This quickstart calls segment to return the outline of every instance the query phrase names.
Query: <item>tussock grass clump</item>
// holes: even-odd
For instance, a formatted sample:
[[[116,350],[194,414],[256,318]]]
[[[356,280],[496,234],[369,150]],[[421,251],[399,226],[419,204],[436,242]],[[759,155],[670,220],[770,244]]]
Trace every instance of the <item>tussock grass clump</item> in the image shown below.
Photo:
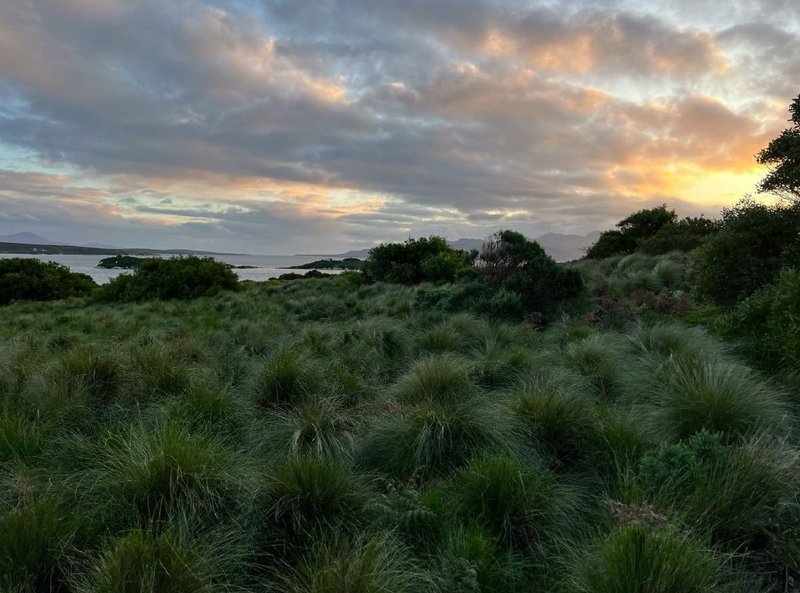
[[[490,455],[473,459],[457,476],[452,485],[458,509],[462,515],[475,520],[506,543],[523,548],[535,548],[543,539],[555,537],[563,526],[563,507],[567,491],[559,485],[548,470],[524,466],[514,458],[503,455]]]
[[[409,370],[398,381],[396,387],[398,399],[406,403],[418,403],[426,401],[433,401],[441,403],[453,403],[462,402],[471,398],[476,392],[476,386],[469,376],[470,368],[464,360],[448,355],[431,355],[417,360]]]
[[[671,593],[709,593],[719,590],[723,579],[719,561],[714,554],[695,541],[668,526],[654,527],[638,522],[631,522],[619,526],[609,534],[599,538],[578,555],[569,569],[565,585],[566,590],[584,593]]]
[[[278,590],[284,593],[420,593],[431,590],[431,578],[414,565],[396,542],[384,534],[371,537],[362,537],[352,541],[344,539],[323,540],[314,547],[309,558],[301,563],[299,567],[291,569],[289,575],[283,578]]]
[[[100,496],[109,497],[108,503],[113,505],[116,516],[124,516],[133,510],[141,525],[159,523],[178,510],[182,513],[202,512],[208,517],[219,517],[232,506],[234,493],[240,485],[237,473],[237,466],[229,453],[218,441],[201,434],[191,434],[184,428],[172,423],[165,423],[150,429],[138,424],[120,433],[110,435],[104,443],[104,456],[97,471],[95,487]]]
[[[226,385],[222,384],[213,376],[202,374],[198,378],[192,380],[189,388],[185,393],[174,398],[169,404],[168,415],[177,422],[185,422],[190,428],[202,431],[209,431],[227,437],[237,437],[230,432],[238,430],[243,421],[246,408],[244,402],[234,396]]]
[[[213,572],[219,563],[212,554],[205,553],[200,547],[171,531],[156,534],[147,531],[135,530],[104,544],[100,553],[82,580],[77,583],[76,590],[82,593],[140,593],[144,592],[197,593],[210,593],[226,589]]]
[[[26,500],[0,514],[0,586],[3,590],[36,591],[59,590],[63,583],[63,576],[59,564],[74,533],[66,511],[54,498],[42,498],[37,500]]]
[[[560,385],[551,379],[531,382],[518,391],[512,409],[515,416],[520,421],[524,434],[535,442],[538,446],[553,462],[554,466],[569,466],[586,458],[597,429],[598,420],[594,410],[594,402],[580,394],[564,390]]]
[[[127,371],[122,391],[123,397],[130,402],[143,402],[183,393],[189,388],[191,376],[185,362],[180,361],[170,349],[160,343],[151,343],[134,349],[131,353],[130,366]]]
[[[275,406],[296,404],[313,394],[319,386],[320,380],[318,369],[298,353],[288,348],[281,348],[265,362],[257,373],[253,387],[256,401],[261,406]]]
[[[748,368],[733,362],[699,362],[690,361],[674,361],[662,374],[662,380],[655,386],[656,406],[652,413],[653,424],[669,436],[686,438],[702,430],[724,433],[728,438],[736,438],[763,428],[777,429],[788,422],[788,410],[780,394]]]
[[[639,325],[631,332],[630,339],[635,349],[642,354],[656,356],[663,360],[671,358],[685,360],[711,361],[724,357],[727,353],[727,349],[719,342],[710,337],[706,332],[699,328],[692,328],[676,323],[663,323],[650,326]]]
[[[467,526],[456,526],[446,537],[440,557],[440,572],[436,589],[442,593],[461,593],[467,591],[490,591],[500,593],[511,593],[524,589],[526,572],[530,567],[524,556],[516,552],[503,547],[497,537],[492,535],[479,525],[472,523]]]
[[[733,549],[742,545],[762,547],[765,534],[773,533],[780,522],[781,509],[791,498],[800,483],[797,474],[799,467],[797,455],[778,445],[769,443],[763,436],[739,445],[727,445],[720,434],[701,432],[678,444],[666,445],[643,459],[641,466],[642,481],[651,497],[658,505],[674,514],[679,513],[686,524],[710,533],[715,541]]]
[[[486,450],[504,448],[502,434],[509,429],[501,410],[472,399],[456,404],[424,403],[403,414],[386,417],[376,423],[360,447],[358,458],[363,465],[397,478],[406,478],[416,473],[424,477],[444,475],[466,462],[469,457]]]
[[[266,515],[267,521],[289,536],[306,536],[334,527],[347,529],[357,522],[366,499],[366,488],[350,467],[341,461],[312,456],[295,456],[270,469],[265,480],[260,505]]]
[[[562,356],[562,363],[565,367],[578,373],[588,379],[597,395],[608,400],[614,400],[624,393],[625,388],[636,381],[625,359],[629,356],[626,346],[625,340],[616,334],[600,333],[594,333],[583,339],[569,343],[564,350]]]
[[[269,429],[273,434],[268,443],[292,455],[309,455],[324,456],[335,459],[348,457],[352,451],[354,440],[354,423],[351,417],[351,412],[342,408],[340,399],[333,397],[318,397],[305,401],[290,411],[278,412],[270,422]]]
[[[66,388],[72,387],[77,390],[86,389],[95,405],[102,406],[109,404],[117,398],[123,379],[124,368],[118,356],[110,352],[98,353],[85,349],[78,348],[68,351],[57,363],[52,371],[53,381],[62,382]]]
[[[40,421],[24,418],[12,413],[2,413],[0,417],[0,463],[15,460],[25,462],[37,456],[42,452],[51,429]]]

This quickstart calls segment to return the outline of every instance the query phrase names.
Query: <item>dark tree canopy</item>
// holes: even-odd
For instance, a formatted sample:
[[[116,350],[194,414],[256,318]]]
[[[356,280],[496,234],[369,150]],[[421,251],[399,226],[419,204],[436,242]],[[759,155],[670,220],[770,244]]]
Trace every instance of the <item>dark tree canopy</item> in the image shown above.
[[[637,211],[616,224],[617,230],[612,230],[602,233],[598,241],[587,250],[587,257],[593,259],[605,258],[620,254],[628,254],[636,251],[640,243],[654,236],[667,225],[674,224],[677,218],[676,213],[664,204],[657,207]]]
[[[415,239],[410,238],[403,243],[392,243],[382,244],[370,250],[369,254],[363,265],[362,270],[368,280],[408,284],[416,284],[424,282],[452,281],[458,272],[467,266],[471,256],[465,252],[451,248],[443,237],[432,236]]]
[[[492,287],[519,295],[524,309],[531,312],[550,313],[565,301],[578,296],[582,289],[582,280],[579,272],[556,263],[537,242],[528,240],[520,233],[504,229],[485,242],[477,263],[486,282]]]
[[[101,300],[112,301],[137,301],[151,299],[191,299],[215,294],[222,290],[234,290],[238,288],[238,278],[229,265],[209,257],[201,258],[194,256],[167,259],[157,258],[146,258],[137,266],[132,274],[123,274],[115,278],[108,284],[102,287],[98,295]]]
[[[792,127],[786,129],[756,156],[758,163],[771,166],[771,170],[758,186],[760,192],[771,192],[796,198],[800,198],[800,94],[793,101],[789,108],[791,116]]]
[[[782,269],[800,266],[800,200],[791,204],[770,206],[749,200],[743,200],[732,208],[724,210],[719,231],[708,239],[694,254],[697,287],[700,294],[721,305],[732,306],[762,287],[774,281]]]
[[[13,301],[42,301],[55,300],[75,296],[83,296],[89,294],[97,285],[88,275],[72,272],[65,266],[52,262],[45,262],[32,258],[11,258],[0,260],[0,305],[6,305]]]

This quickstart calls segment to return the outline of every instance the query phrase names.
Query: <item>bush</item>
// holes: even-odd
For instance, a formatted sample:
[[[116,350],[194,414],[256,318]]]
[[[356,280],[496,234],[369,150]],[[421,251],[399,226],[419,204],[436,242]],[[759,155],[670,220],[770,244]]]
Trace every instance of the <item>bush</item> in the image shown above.
[[[428,238],[409,239],[404,243],[396,243],[382,244],[371,249],[367,258],[363,264],[362,270],[367,279],[374,282],[379,281],[406,284],[418,284],[426,281],[433,282],[450,281],[454,280],[458,272],[468,265],[470,257],[468,253],[450,248],[443,237],[432,236]]]
[[[468,312],[478,315],[501,319],[510,319],[519,318],[523,311],[522,297],[518,294],[504,289],[497,290],[482,282],[473,281],[465,284],[457,284],[453,286],[420,290],[415,296],[415,307],[424,310],[431,310],[447,312]]]
[[[774,281],[784,267],[800,267],[800,238],[797,231],[800,226],[800,200],[790,204],[768,206],[746,199],[730,209],[724,209],[721,229],[694,253],[696,271],[697,289],[700,294],[714,303],[730,307],[754,293],[758,289]]]
[[[121,274],[102,287],[97,294],[99,300],[111,302],[130,301],[141,301],[151,299],[176,299],[187,300],[212,295],[224,290],[237,290],[239,285],[238,278],[229,265],[209,257],[188,256],[168,259],[152,258],[145,259],[137,266],[132,274]]]
[[[669,527],[652,527],[636,521],[619,526],[609,534],[598,539],[577,556],[568,573],[566,586],[568,590],[583,593],[669,593],[673,592],[690,593],[707,593],[718,590],[722,580],[720,565],[713,552],[707,550],[697,542]]]
[[[71,272],[66,266],[52,262],[46,262],[32,258],[10,258],[0,260],[0,305],[6,305],[14,301],[46,301],[62,299],[77,296],[85,296],[91,293],[97,286],[89,275]]]
[[[780,276],[776,283],[761,289],[740,303],[736,307],[725,319],[723,332],[728,336],[744,338],[744,351],[761,365],[772,370],[790,367],[800,364],[800,270],[786,270]]]
[[[485,243],[477,261],[477,265],[486,283],[493,288],[518,295],[525,311],[541,313],[546,316],[552,316],[568,300],[573,299],[579,295],[583,288],[582,278],[578,271],[558,264],[550,258],[539,244],[528,240],[521,234],[513,231],[505,230],[496,234]]]
[[[674,224],[677,217],[674,211],[667,209],[666,204],[650,209],[643,209],[625,218],[615,226],[620,230],[612,230],[602,233],[597,242],[588,249],[586,257],[592,259],[607,258],[616,255],[633,253],[641,242],[651,239],[666,227]]]

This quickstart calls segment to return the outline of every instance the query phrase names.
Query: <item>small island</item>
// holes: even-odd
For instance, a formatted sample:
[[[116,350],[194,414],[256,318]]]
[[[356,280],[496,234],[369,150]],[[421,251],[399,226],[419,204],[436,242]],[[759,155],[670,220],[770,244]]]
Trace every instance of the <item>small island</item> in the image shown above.
[[[315,269],[338,270],[359,270],[362,264],[362,260],[355,258],[345,258],[341,260],[327,259],[319,260],[304,264],[293,266],[289,266],[283,269],[300,269],[311,270]]]
[[[126,255],[118,255],[102,259],[97,265],[98,268],[111,269],[136,269],[146,258],[135,257]]]

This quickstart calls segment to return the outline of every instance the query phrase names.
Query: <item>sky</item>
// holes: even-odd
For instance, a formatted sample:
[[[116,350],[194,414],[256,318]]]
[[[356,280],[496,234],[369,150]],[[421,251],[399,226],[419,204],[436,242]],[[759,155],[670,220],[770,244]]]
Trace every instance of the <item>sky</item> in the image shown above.
[[[11,0],[0,2],[0,234],[31,231],[58,242],[280,254],[337,252],[415,236],[482,237],[506,227],[534,236],[549,232],[580,233],[605,229],[636,209],[668,202],[681,215],[713,215],[752,191],[763,174],[753,156],[787,125],[789,103],[800,91],[800,13],[794,0],[608,0],[604,1],[440,0]]]

